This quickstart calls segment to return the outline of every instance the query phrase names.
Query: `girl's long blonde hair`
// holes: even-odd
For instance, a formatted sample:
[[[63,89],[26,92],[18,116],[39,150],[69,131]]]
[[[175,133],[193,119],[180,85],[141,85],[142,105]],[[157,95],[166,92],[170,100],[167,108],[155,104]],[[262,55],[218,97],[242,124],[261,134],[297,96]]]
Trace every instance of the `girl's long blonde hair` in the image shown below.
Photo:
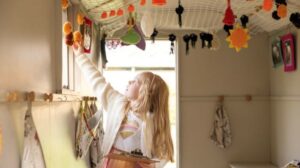
[[[138,80],[140,83],[139,95],[137,99],[137,103],[131,106],[131,108],[141,114],[145,119],[147,111],[153,114],[153,120],[154,128],[152,149],[151,153],[155,156],[161,159],[165,159],[173,162],[173,155],[174,151],[171,136],[170,124],[169,113],[169,90],[167,85],[161,77],[150,72],[143,72],[138,76]]]

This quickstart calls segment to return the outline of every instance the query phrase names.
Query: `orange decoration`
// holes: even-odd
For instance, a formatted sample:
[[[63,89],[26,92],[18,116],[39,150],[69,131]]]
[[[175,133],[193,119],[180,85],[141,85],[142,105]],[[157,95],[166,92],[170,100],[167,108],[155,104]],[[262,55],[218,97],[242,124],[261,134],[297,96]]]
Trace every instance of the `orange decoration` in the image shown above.
[[[152,4],[156,6],[161,6],[166,4],[166,0],[152,0]]]
[[[128,11],[131,13],[134,12],[135,8],[131,3],[128,7]]]
[[[283,18],[287,16],[287,6],[283,4],[280,4],[277,9],[277,15],[281,18]]]
[[[230,35],[231,36],[227,37],[226,41],[230,42],[229,48],[235,48],[238,53],[241,49],[242,48],[248,48],[248,41],[250,38],[249,34],[248,33],[248,29],[245,29],[239,26],[241,25],[237,24],[235,28],[236,29],[230,30]]]
[[[78,25],[82,25],[84,22],[84,15],[82,13],[78,13],[77,16],[77,21]]]
[[[61,0],[61,6],[63,10],[67,9],[69,5],[69,4],[68,0]]]
[[[118,16],[122,16],[124,13],[122,9],[118,9],[117,14]]]
[[[116,15],[116,11],[115,10],[111,10],[109,16],[112,17]]]
[[[70,33],[69,34],[65,36],[65,41],[66,45],[71,46],[72,46],[74,42],[73,39],[73,33],[72,32]]]
[[[101,15],[102,20],[103,19],[107,18],[107,12],[104,11]]]
[[[140,3],[141,6],[144,6],[146,4],[146,0],[141,0]]]
[[[264,10],[266,11],[270,11],[272,8],[273,4],[273,0],[264,0],[263,7]]]
[[[70,34],[72,31],[72,26],[71,22],[65,22],[63,26],[63,33],[66,35]]]
[[[82,41],[82,35],[79,31],[75,31],[73,34],[73,36],[74,42],[79,43],[83,42]]]

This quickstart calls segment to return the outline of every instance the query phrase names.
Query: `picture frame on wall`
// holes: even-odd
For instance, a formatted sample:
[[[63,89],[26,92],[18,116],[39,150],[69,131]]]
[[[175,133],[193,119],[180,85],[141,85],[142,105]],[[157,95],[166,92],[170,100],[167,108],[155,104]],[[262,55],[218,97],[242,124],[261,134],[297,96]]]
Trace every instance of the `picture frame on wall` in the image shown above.
[[[287,72],[294,71],[296,69],[295,54],[295,49],[294,36],[290,33],[281,37],[281,42],[283,58],[284,67],[284,71]]]
[[[282,65],[283,63],[282,55],[281,40],[279,39],[277,39],[273,41],[272,44],[272,57],[273,67],[276,68]]]

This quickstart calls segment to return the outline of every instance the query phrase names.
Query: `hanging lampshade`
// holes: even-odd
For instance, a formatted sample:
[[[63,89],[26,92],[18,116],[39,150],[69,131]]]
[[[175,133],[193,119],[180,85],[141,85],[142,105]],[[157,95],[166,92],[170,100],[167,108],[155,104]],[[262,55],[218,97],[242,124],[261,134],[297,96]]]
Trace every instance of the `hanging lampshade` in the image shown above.
[[[122,8],[118,9],[117,14],[117,16],[122,16],[124,13],[122,9],[120,9]]]
[[[283,18],[287,16],[287,6],[283,4],[280,4],[278,7],[277,11],[277,15],[281,18]]]
[[[156,6],[161,6],[166,4],[166,0],[152,0],[152,4]]]
[[[264,0],[263,7],[264,10],[266,11],[270,11],[272,8],[273,4],[273,0]]]
[[[108,17],[106,16],[108,16],[106,11],[104,11],[103,13],[102,11],[101,18],[104,19]]]

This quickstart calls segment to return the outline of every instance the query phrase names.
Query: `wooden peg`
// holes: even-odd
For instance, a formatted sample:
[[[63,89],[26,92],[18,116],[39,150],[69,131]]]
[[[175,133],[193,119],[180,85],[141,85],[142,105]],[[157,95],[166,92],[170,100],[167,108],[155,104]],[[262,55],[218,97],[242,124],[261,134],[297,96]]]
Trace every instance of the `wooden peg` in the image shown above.
[[[51,93],[49,94],[45,93],[44,96],[44,101],[50,100],[48,101],[51,102],[53,101],[53,94]]]
[[[219,97],[218,95],[218,101],[221,103],[225,102],[224,101],[224,95],[220,95]]]
[[[6,97],[6,101],[11,102],[17,101],[18,97],[18,96],[16,92],[8,92],[7,96]]]
[[[33,91],[25,93],[25,101],[34,101],[35,99],[35,93]]]
[[[245,98],[246,101],[249,102],[252,100],[252,96],[250,95],[246,95]]]

